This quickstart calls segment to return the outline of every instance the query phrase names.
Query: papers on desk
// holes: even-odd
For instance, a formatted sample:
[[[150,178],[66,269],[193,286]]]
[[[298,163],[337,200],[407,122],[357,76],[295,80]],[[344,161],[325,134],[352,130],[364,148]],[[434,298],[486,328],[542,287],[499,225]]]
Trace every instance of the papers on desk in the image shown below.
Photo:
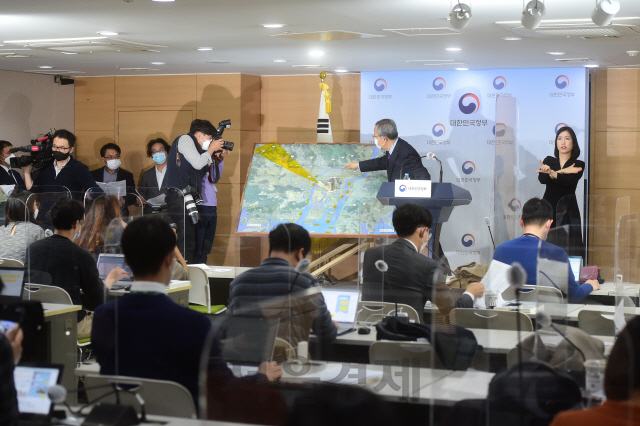
[[[126,181],[122,180],[124,181],[119,181],[106,183],[102,182],[96,182],[105,194],[110,195],[114,195],[119,197],[123,197],[127,194],[126,187]]]
[[[507,304],[502,298],[501,293],[505,291],[510,286],[507,275],[510,265],[494,260],[492,260],[490,264],[487,272],[484,276],[481,281],[485,288],[485,291],[490,290],[498,294],[498,298],[496,306],[503,306]],[[479,298],[475,299],[474,304],[474,308],[486,309],[484,296]]]
[[[15,185],[0,185],[0,201],[5,201],[8,197],[13,191],[15,187]]]
[[[317,372],[310,372],[304,375],[300,376],[301,379],[314,381],[327,382],[342,384],[360,385],[373,383],[382,379],[383,377],[383,371],[375,370],[356,365],[349,367],[347,363],[341,365],[328,367]]]
[[[188,264],[188,266],[192,267],[196,267],[202,269],[206,271],[211,269],[208,265],[204,264]]]

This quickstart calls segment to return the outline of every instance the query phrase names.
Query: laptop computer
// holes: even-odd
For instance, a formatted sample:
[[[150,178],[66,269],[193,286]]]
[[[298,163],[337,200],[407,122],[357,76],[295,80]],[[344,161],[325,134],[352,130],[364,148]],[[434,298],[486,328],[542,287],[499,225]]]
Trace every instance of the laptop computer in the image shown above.
[[[47,391],[50,386],[60,383],[63,365],[29,366],[21,365],[14,368],[14,380],[17,396],[20,415],[20,424],[50,424],[53,411],[54,405],[48,396]]]
[[[573,274],[575,278],[575,282],[578,283],[580,282],[580,275],[582,266],[582,257],[576,256],[570,256],[569,259],[570,266]]]
[[[25,268],[0,267],[0,277],[4,284],[4,288],[0,293],[0,298],[8,299],[21,300],[24,289]]]
[[[133,274],[128,266],[126,265],[123,254],[107,254],[103,253],[99,255],[97,265],[100,279],[105,280],[110,272],[117,267],[124,269],[129,275],[128,277],[124,278],[113,284],[110,290],[126,289],[130,288],[131,284],[134,280]]]
[[[351,330],[354,326],[357,314],[360,292],[357,290],[323,289],[322,292],[327,308],[331,314],[333,320],[337,321],[339,325],[338,330],[338,334]]]

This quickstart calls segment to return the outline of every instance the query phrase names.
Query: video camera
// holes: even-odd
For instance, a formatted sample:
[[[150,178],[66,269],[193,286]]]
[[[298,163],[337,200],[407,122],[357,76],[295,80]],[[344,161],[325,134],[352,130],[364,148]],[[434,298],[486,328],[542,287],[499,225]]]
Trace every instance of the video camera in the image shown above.
[[[53,136],[51,131],[42,137],[30,141],[30,145],[19,147],[14,147],[9,150],[10,153],[20,152],[31,153],[31,156],[25,156],[10,158],[10,164],[11,168],[21,168],[31,165],[35,169],[40,169],[45,167],[53,161],[52,147],[53,143]]]
[[[222,135],[225,129],[226,128],[230,128],[231,126],[231,119],[220,121],[219,126],[216,130],[217,130],[217,137],[222,139]],[[234,144],[233,142],[223,141],[223,144],[222,149],[226,150],[231,151],[234,149]],[[222,151],[220,149],[219,151],[215,151],[215,153],[220,152]]]

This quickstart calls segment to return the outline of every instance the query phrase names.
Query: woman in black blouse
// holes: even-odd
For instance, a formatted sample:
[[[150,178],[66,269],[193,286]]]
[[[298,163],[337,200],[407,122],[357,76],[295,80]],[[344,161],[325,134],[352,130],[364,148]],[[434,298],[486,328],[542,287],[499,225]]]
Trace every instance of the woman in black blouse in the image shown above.
[[[557,131],[554,157],[549,156],[540,162],[541,166],[538,172],[539,183],[546,185],[543,199],[549,201],[553,208],[554,221],[551,228],[569,225],[569,231],[568,240],[563,236],[558,235],[556,243],[566,249],[569,255],[583,256],[583,244],[580,213],[575,195],[576,188],[584,172],[585,163],[577,159],[580,155],[580,151],[575,133],[571,127],[562,127]]]

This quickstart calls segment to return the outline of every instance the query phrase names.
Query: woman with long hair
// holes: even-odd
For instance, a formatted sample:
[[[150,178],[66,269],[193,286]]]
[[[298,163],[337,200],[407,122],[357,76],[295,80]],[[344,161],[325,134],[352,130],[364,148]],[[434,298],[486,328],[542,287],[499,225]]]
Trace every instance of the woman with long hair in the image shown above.
[[[97,259],[100,253],[104,252],[104,239],[107,228],[113,219],[120,218],[120,200],[117,196],[111,195],[102,195],[95,199],[85,216],[84,224],[83,222],[80,233],[74,240],[79,246],[86,249]]]
[[[45,237],[45,231],[34,221],[34,212],[35,200],[29,191],[20,189],[15,189],[10,195],[6,203],[5,212],[4,226],[0,226],[0,258],[7,258],[17,260],[24,263],[26,258],[26,249],[32,243],[40,239]]]
[[[565,126],[558,129],[555,141],[554,156],[547,156],[544,161],[540,160],[541,168],[537,170],[539,182],[546,186],[543,198],[553,206],[553,221],[552,228],[568,225],[568,237],[562,232],[562,236],[556,235],[555,241],[549,241],[564,248],[570,256],[583,256],[584,249],[581,226],[581,216],[575,194],[576,189],[585,169],[585,162],[578,160],[580,150],[574,130],[570,127]]]

